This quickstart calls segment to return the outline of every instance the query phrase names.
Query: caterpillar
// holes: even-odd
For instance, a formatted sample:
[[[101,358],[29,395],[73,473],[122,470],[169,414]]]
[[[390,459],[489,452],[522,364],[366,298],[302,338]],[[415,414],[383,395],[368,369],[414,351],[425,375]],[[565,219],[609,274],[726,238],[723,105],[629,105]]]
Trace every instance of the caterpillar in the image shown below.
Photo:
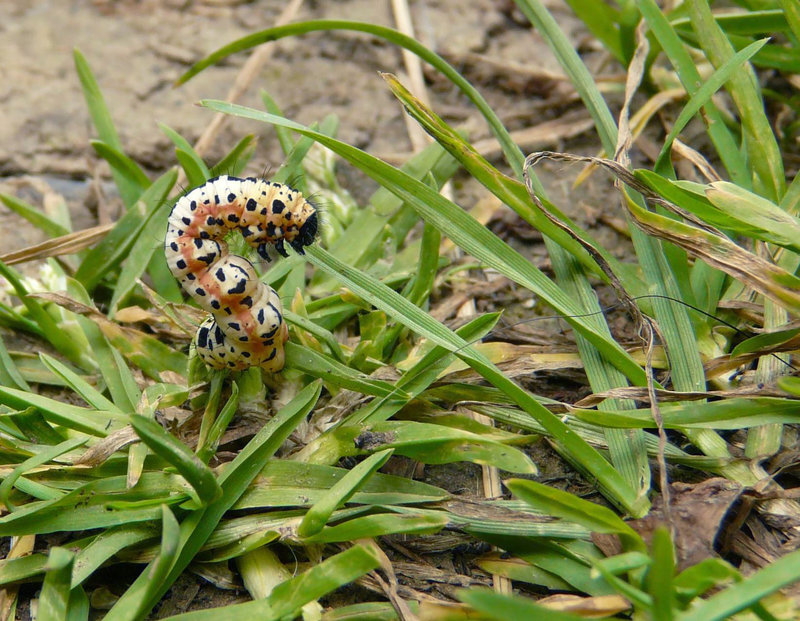
[[[205,310],[211,314],[197,329],[196,352],[208,366],[218,369],[242,370],[255,365],[274,373],[284,366],[284,344],[288,338],[288,329],[283,320],[281,300],[275,290],[260,281],[251,262],[240,256],[230,254],[224,238],[229,231],[237,229],[262,258],[269,261],[268,246],[272,246],[284,257],[288,256],[284,243],[288,243],[299,255],[315,240],[318,226],[318,211],[300,192],[286,185],[251,177],[239,178],[225,175],[214,178],[191,190],[176,201],[170,213],[165,240],[165,254],[169,268],[186,292]]]

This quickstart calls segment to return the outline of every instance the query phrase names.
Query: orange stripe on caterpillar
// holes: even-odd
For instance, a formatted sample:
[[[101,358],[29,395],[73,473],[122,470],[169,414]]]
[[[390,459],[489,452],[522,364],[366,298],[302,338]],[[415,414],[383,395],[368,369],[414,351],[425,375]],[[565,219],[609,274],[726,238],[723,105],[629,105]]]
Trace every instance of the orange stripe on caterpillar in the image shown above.
[[[170,270],[188,294],[211,315],[198,329],[196,341],[198,354],[211,368],[240,370],[256,365],[273,372],[280,371],[284,363],[283,346],[288,337],[288,330],[283,320],[281,302],[276,292],[259,280],[252,264],[245,258],[229,254],[224,237],[231,229],[238,229],[246,240],[265,260],[269,260],[268,246],[273,245],[281,256],[288,256],[284,244],[288,243],[299,254],[314,241],[318,226],[318,210],[297,191],[285,185],[260,179],[219,176],[190,191],[175,203],[169,217],[165,243],[165,254]]]

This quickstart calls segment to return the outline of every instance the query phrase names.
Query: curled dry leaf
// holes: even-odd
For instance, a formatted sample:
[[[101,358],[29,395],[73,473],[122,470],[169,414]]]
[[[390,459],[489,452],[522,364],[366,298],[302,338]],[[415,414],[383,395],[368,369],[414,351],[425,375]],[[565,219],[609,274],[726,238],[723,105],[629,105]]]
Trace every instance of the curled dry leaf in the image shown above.
[[[670,485],[671,497],[671,513],[675,547],[677,570],[681,571],[708,558],[717,556],[713,545],[720,530],[722,522],[731,506],[741,495],[743,488],[739,483],[720,477],[715,477],[697,484],[690,484],[677,482]],[[626,522],[649,544],[656,529],[665,522],[663,504],[660,496],[655,499],[652,511],[644,518]],[[618,554],[623,550],[616,535],[593,533],[592,540],[607,556]]]
[[[84,452],[74,463],[74,465],[92,467],[97,466],[103,463],[117,451],[135,442],[139,442],[139,438],[131,426],[127,426],[110,434],[96,443]]]

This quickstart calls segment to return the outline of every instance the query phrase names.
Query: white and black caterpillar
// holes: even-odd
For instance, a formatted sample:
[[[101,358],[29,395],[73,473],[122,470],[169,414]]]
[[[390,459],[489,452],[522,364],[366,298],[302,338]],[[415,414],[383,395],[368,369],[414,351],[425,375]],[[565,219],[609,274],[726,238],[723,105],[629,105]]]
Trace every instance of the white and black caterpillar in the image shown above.
[[[283,318],[281,303],[276,291],[260,281],[251,262],[242,257],[229,254],[224,237],[231,229],[238,229],[246,240],[264,259],[269,260],[268,246],[273,245],[281,256],[288,256],[284,244],[288,243],[299,255],[304,253],[304,247],[314,242],[318,226],[318,210],[296,190],[282,184],[259,179],[219,176],[190,191],[175,203],[169,217],[165,243],[165,254],[170,270],[188,294],[211,315],[198,329],[196,340],[197,353],[212,368],[238,370],[257,365],[271,372],[281,371],[284,364],[284,344],[288,337],[288,330]]]

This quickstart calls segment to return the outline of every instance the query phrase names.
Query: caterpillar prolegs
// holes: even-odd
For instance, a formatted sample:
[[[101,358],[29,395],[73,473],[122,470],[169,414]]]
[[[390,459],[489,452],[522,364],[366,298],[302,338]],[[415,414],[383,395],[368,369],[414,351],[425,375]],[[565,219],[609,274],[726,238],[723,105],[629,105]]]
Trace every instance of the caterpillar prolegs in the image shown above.
[[[219,176],[191,190],[175,203],[169,217],[165,243],[165,254],[170,270],[186,291],[200,306],[211,314],[197,330],[196,349],[203,361],[212,368],[238,370],[257,365],[271,372],[280,371],[284,364],[284,344],[288,337],[288,330],[283,318],[280,298],[272,288],[260,281],[251,262],[242,257],[229,254],[224,237],[231,229],[238,229],[246,240],[265,260],[269,260],[268,246],[273,245],[281,256],[288,256],[284,244],[288,243],[299,254],[314,241],[318,226],[317,209],[297,191],[285,185],[260,179]]]

